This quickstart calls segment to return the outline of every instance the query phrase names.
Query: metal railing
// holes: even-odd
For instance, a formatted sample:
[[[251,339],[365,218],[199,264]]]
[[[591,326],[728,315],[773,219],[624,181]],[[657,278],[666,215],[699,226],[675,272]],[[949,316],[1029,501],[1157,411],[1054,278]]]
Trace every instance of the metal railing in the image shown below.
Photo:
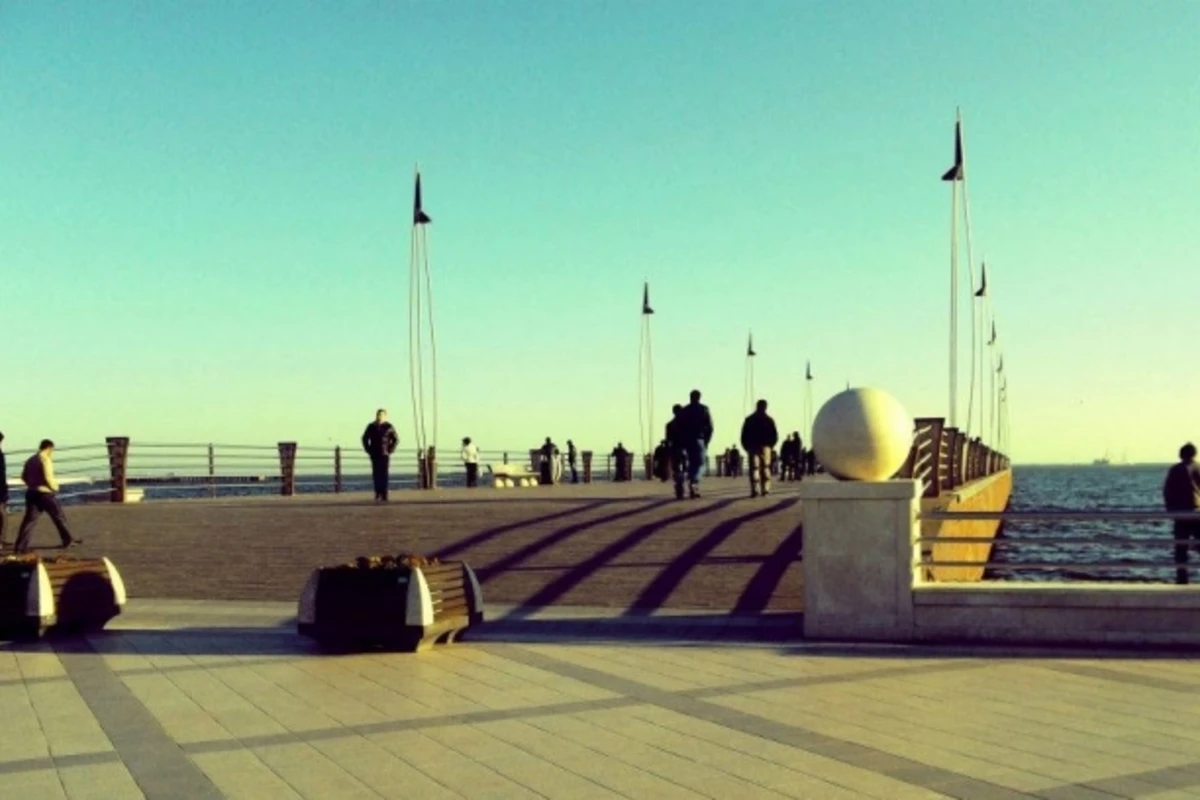
[[[944,418],[925,417],[914,419],[914,436],[908,459],[894,477],[920,480],[923,488],[922,497],[936,497],[943,492],[951,491],[965,484],[1008,469],[1012,466],[1008,457],[989,447],[979,437],[968,439],[964,432],[952,427],[946,427]]]
[[[118,488],[125,494],[138,489],[148,497],[173,499],[283,493],[285,484],[297,493],[332,493],[371,490],[372,484],[370,457],[358,447],[348,448],[333,445],[307,446],[300,443],[285,458],[282,445],[258,445],[229,443],[165,442],[126,440],[123,452],[109,443],[56,447],[54,453],[55,474],[60,484],[59,498],[68,503],[116,500]],[[487,464],[517,464],[536,472],[540,465],[540,452],[529,448],[479,450],[481,484],[489,478]],[[389,486],[395,488],[418,487],[422,460],[417,452],[401,447],[390,457]],[[439,486],[465,486],[465,470],[457,447],[433,461]],[[18,481],[22,465],[36,450],[8,450],[10,505],[15,508],[23,506],[24,487]],[[616,466],[612,457],[592,458],[590,477],[594,482],[613,479]],[[570,469],[562,452],[562,476],[570,481]],[[576,468],[582,481],[584,475],[582,450]],[[640,454],[633,454],[633,464],[641,464]]]
[[[1173,512],[1143,509],[1120,510],[988,511],[933,511],[920,514],[922,520],[949,522],[998,521],[1005,523],[1052,523],[1051,533],[1024,532],[1017,536],[1007,536],[1003,528],[994,536],[920,536],[915,541],[916,565],[929,581],[935,569],[971,568],[983,570],[984,580],[1038,580],[1055,579],[1114,580],[1144,582],[1179,579],[1179,568],[1188,569],[1175,560],[1177,552],[1198,554],[1187,561],[1200,568],[1200,538],[1177,542],[1166,522],[1187,521],[1200,526],[1200,512]],[[1140,528],[1063,534],[1059,522],[1106,523],[1144,523]],[[979,554],[982,558],[961,558],[965,550],[968,556]],[[956,555],[946,559],[947,551]]]

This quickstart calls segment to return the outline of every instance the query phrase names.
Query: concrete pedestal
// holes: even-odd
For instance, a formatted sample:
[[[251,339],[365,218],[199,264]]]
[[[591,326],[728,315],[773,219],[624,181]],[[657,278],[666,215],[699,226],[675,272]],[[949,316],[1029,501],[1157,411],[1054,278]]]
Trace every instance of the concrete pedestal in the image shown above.
[[[876,482],[806,481],[800,488],[804,537],[805,637],[848,640],[907,641],[913,639],[913,592],[918,556],[920,483],[914,479]]]

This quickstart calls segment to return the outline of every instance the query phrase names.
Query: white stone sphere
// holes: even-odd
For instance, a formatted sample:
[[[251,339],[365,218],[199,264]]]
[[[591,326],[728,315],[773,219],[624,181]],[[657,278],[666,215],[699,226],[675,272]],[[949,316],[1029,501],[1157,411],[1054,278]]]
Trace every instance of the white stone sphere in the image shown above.
[[[531,486],[531,481],[527,478],[522,478],[519,483],[520,487],[525,488]]]
[[[903,466],[909,454],[914,436],[913,420],[898,400],[884,391],[872,388],[858,388],[844,391],[834,396],[820,408],[813,425],[812,444],[817,460],[831,475],[842,480],[873,481],[889,480]]]
[[[493,484],[494,488],[499,489],[504,488],[504,478],[495,478]]]

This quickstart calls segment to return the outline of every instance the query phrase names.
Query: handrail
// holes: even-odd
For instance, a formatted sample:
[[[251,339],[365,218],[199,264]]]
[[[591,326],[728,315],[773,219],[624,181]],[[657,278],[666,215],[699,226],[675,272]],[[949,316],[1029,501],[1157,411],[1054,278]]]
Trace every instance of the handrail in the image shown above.
[[[1137,521],[1160,520],[1187,520],[1200,522],[1200,512],[1180,512],[1131,509],[1133,510],[1095,510],[1089,511],[1077,510],[1009,511],[930,511],[920,513],[922,519],[955,521],[978,520],[1030,521],[1059,520],[1098,520]]]

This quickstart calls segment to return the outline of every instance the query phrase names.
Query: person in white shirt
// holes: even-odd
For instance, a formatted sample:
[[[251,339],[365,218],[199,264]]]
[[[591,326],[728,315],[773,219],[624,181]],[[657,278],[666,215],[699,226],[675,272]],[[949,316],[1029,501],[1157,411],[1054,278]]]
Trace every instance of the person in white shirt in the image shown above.
[[[47,439],[40,443],[38,452],[26,460],[21,477],[27,488],[25,499],[25,514],[15,544],[14,553],[27,553],[30,539],[42,512],[50,516],[60,536],[62,548],[66,548],[82,544],[82,540],[73,537],[68,529],[64,513],[56,497],[59,486],[54,474],[52,458],[54,443]]]
[[[462,446],[461,457],[464,463],[466,471],[467,486],[472,488],[477,487],[479,463],[479,454],[478,447],[472,441],[470,437],[465,437],[462,441]]]

